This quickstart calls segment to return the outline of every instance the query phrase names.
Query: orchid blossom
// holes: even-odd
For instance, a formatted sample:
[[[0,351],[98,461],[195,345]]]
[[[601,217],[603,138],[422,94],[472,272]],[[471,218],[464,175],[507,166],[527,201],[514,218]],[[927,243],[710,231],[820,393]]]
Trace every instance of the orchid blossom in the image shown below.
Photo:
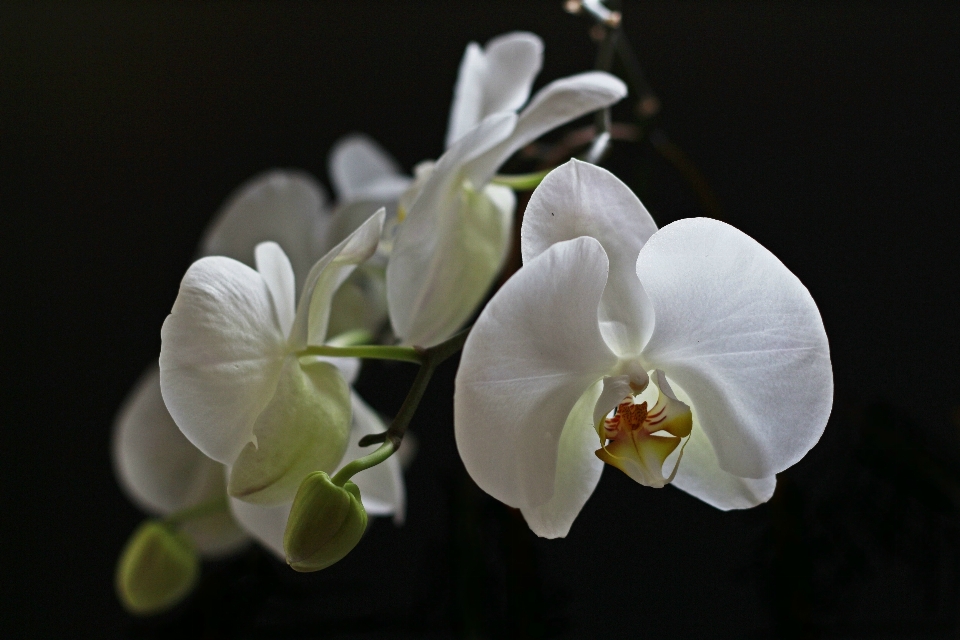
[[[119,411],[114,430],[112,453],[118,480],[132,501],[149,513],[166,516],[227,499],[224,465],[204,455],[182,434],[164,404],[161,393],[159,369],[155,365],[145,373]],[[259,240],[273,240],[288,248],[295,279],[303,281],[314,261],[327,249],[337,218],[330,215],[322,187],[305,172],[272,170],[253,178],[236,190],[210,225],[201,244],[201,253],[224,255],[253,265],[255,246]],[[245,531],[260,539],[261,520],[272,518],[274,510],[252,506],[236,521],[226,509],[184,521],[180,528],[189,535],[202,555],[213,557],[228,554],[248,540]],[[395,522],[403,521],[404,493],[398,462],[389,460],[379,469],[370,469],[355,478],[364,493],[364,505],[372,516],[394,514]],[[347,457],[359,455],[356,443],[361,436],[385,430],[381,421],[356,393],[351,393],[353,420]],[[346,284],[337,291],[330,319],[330,327],[363,328],[352,305],[337,303]],[[347,382],[351,384],[359,371],[359,361],[344,358],[335,360]]]
[[[457,139],[434,165],[421,169],[407,197],[411,203],[399,227],[387,271],[387,300],[394,332],[406,343],[427,346],[439,343],[457,330],[472,314],[503,265],[509,249],[515,204],[514,192],[501,185],[489,184],[496,171],[516,150],[558,126],[616,102],[627,94],[623,82],[603,72],[588,72],[555,81],[538,92],[518,115],[509,111],[490,114],[481,123]]]
[[[532,195],[521,228],[523,267],[498,291],[481,314],[465,345],[456,381],[455,427],[458,449],[469,473],[482,489],[503,502],[520,509],[532,530],[543,537],[563,537],[598,483],[604,461],[618,467],[641,484],[657,487],[670,483],[719,509],[747,508],[768,500],[776,485],[775,474],[796,463],[820,438],[832,407],[833,383],[827,338],[816,305],[805,287],[778,259],[752,239],[727,224],[706,218],[679,220],[659,230],[637,197],[610,172],[574,159],[549,174]]]

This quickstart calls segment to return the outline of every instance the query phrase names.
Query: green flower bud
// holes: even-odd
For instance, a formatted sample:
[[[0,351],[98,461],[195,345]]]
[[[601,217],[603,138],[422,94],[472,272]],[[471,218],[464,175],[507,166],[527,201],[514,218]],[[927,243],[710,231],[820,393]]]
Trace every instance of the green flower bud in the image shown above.
[[[129,612],[141,615],[148,615],[161,612],[175,605],[188,595],[195,585],[199,576],[199,558],[187,536],[160,522],[151,520],[143,523],[132,535],[120,556],[116,571],[115,584],[119,600]]]
[[[356,545],[364,533],[367,523],[367,515],[361,503],[359,489],[353,482],[347,481],[343,487],[335,485],[325,472],[314,472],[307,476],[300,485],[293,504],[284,535],[284,547],[288,564],[297,571],[308,572],[323,569],[335,563],[347,555]]]

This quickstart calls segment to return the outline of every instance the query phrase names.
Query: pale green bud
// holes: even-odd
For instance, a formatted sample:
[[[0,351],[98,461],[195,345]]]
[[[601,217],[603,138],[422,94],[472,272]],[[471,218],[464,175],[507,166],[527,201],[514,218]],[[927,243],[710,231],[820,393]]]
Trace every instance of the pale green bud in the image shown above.
[[[186,535],[158,521],[145,521],[132,535],[120,556],[116,570],[115,585],[119,599],[126,609],[135,614],[148,615],[161,612],[174,606],[190,593],[198,580],[200,563],[197,553]]]
[[[284,547],[288,564],[297,571],[308,572],[323,569],[335,563],[347,555],[358,543],[366,528],[367,516],[361,502],[359,489],[353,482],[347,481],[343,487],[335,485],[325,472],[314,472],[307,476],[300,485],[292,506],[284,536]]]

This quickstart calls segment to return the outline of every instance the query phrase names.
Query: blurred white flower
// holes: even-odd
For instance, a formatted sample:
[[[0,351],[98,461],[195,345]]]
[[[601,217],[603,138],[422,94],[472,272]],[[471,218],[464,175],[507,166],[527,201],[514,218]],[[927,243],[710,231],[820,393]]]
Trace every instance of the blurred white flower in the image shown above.
[[[544,537],[564,536],[598,482],[605,459],[644,485],[662,486],[668,482],[720,509],[746,508],[768,500],[776,486],[775,474],[796,463],[819,440],[832,407],[833,385],[828,343],[817,307],[804,286],[776,257],[743,233],[724,223],[704,218],[677,221],[659,230],[633,192],[605,170],[574,160],[551,172],[532,195],[521,230],[523,265],[483,310],[465,345],[456,381],[455,424],[458,448],[468,471],[480,487],[501,501],[521,509],[532,530]]]
[[[149,513],[165,516],[226,496],[225,467],[202,453],[180,432],[162,401],[158,368],[155,364],[144,374],[119,411],[114,428],[112,455],[118,479],[132,501]],[[202,255],[222,254],[252,265],[256,243],[270,239],[287,248],[296,281],[304,281],[313,263],[329,249],[336,218],[330,215],[323,189],[308,173],[274,170],[256,176],[236,190],[210,224],[201,243]],[[370,515],[394,514],[395,520],[403,520],[404,492],[398,466],[388,461],[379,472],[371,469],[354,478],[364,492],[364,502]],[[205,556],[223,555],[240,546],[247,538],[227,511],[191,520],[180,525]],[[350,447],[366,433],[385,430],[383,425],[355,393],[352,397],[354,421]],[[336,294],[330,321],[331,335],[338,328],[370,328],[357,320],[356,304],[336,304],[346,284]],[[344,359],[340,362],[349,383],[354,381],[360,362]],[[387,483],[373,482],[389,468]],[[381,311],[379,323],[385,318],[385,311]]]
[[[515,151],[545,133],[580,116],[611,105],[627,94],[623,82],[603,72],[588,72],[554,81],[538,92],[518,115],[512,111],[525,102],[533,76],[539,68],[540,48],[533,45],[530,34],[515,34],[496,40],[497,46],[485,56],[472,44],[464,58],[451,120],[450,148],[432,165],[422,166],[412,187],[401,199],[410,202],[409,208],[401,207],[401,218],[387,270],[387,301],[393,330],[407,345],[432,346],[452,335],[473,313],[503,265],[509,249],[515,205],[514,193],[504,186],[489,184],[497,170]],[[509,44],[516,44],[519,73],[496,73],[508,64],[502,54]]]

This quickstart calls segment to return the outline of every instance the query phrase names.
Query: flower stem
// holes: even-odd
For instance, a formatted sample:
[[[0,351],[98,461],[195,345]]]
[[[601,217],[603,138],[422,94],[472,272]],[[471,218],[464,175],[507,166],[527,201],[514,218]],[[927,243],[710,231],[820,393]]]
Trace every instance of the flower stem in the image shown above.
[[[383,442],[393,443],[395,451],[399,447],[406,430],[423,396],[435,369],[445,360],[462,349],[471,328],[467,328],[446,341],[421,351],[421,366],[397,415],[386,432],[366,436],[359,441],[361,447]]]
[[[422,364],[423,360],[422,352],[415,348],[411,347],[375,345],[345,346],[321,345],[317,346],[309,346],[297,353],[299,357],[308,356],[346,357],[403,361]]]
[[[213,515],[227,511],[229,508],[227,497],[224,495],[202,503],[181,510],[173,513],[161,519],[162,523],[168,526],[176,527],[186,522],[204,517],[209,515]]]
[[[330,480],[339,487],[343,487],[346,482],[354,475],[359,472],[381,463],[391,456],[396,450],[395,444],[391,441],[387,441],[375,451],[363,457],[353,460],[338,471]]]
[[[491,181],[492,183],[506,186],[516,191],[525,191],[535,189],[549,172],[553,169],[545,170],[531,173],[511,175],[501,174],[495,175]]]

